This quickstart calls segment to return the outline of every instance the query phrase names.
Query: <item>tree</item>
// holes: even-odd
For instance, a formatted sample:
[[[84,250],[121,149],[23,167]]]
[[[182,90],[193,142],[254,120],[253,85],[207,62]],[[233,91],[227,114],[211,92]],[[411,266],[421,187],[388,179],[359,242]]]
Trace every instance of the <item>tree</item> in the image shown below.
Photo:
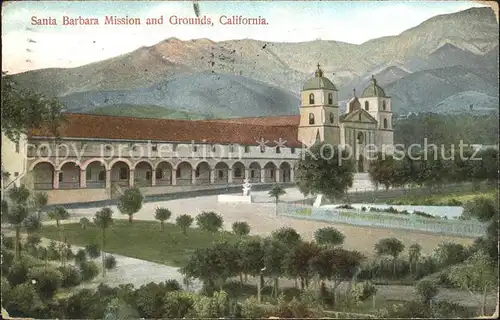
[[[59,229],[60,225],[60,221],[68,219],[70,215],[68,211],[63,207],[62,206],[58,206],[52,211],[48,213],[49,218],[56,221],[56,225]]]
[[[498,214],[498,205],[493,200],[483,197],[477,197],[472,200],[466,203],[462,215],[465,219],[469,219],[474,218],[482,222],[488,222]]]
[[[242,273],[246,275],[256,276],[260,274],[260,270],[263,268],[264,264],[263,260],[264,258],[264,253],[262,245],[260,240],[256,239],[246,239],[237,243],[237,250],[239,253],[239,267]]]
[[[415,273],[417,270],[418,263],[421,253],[421,247],[419,244],[415,243],[415,244],[410,245],[409,250],[409,256],[410,274],[412,271],[412,265],[415,265]]]
[[[315,241],[320,245],[330,246],[334,246],[341,245],[344,241],[345,237],[341,232],[336,229],[332,227],[325,227],[317,230],[316,231],[314,235]]]
[[[439,244],[437,248],[434,250],[433,254],[439,266],[446,267],[460,263],[466,260],[467,256],[467,250],[463,245],[456,243],[446,242],[448,243],[443,243]]]
[[[28,89],[20,87],[12,78],[12,76],[2,71],[2,79],[1,83],[2,91],[1,104],[2,130],[8,138],[15,142],[19,140],[20,135],[29,133],[32,129],[48,129],[49,132],[57,137],[60,126],[64,121],[64,105],[56,98],[48,98],[43,95]]]
[[[301,236],[300,236],[295,229],[288,227],[281,227],[280,229],[276,230],[271,233],[271,237],[276,240],[288,246],[293,246],[301,242]]]
[[[399,240],[395,238],[386,238],[380,240],[375,246],[375,250],[377,255],[381,256],[388,255],[393,257],[393,274],[395,277],[396,269],[396,260],[401,252],[403,252],[404,248],[404,244]]]
[[[369,169],[369,173],[371,181],[377,185],[384,185],[387,191],[394,181],[395,171],[396,162],[392,156],[381,153],[378,153],[375,160],[372,160]]]
[[[11,189],[8,190],[8,195],[9,199],[15,204],[28,206],[28,200],[30,196],[30,192],[23,184],[19,187],[14,185]]]
[[[93,243],[85,246],[85,251],[91,259],[92,258],[96,258],[100,256],[101,254],[101,250],[97,244]]]
[[[188,228],[189,229],[193,222],[193,218],[190,215],[184,214],[182,215],[181,215],[176,218],[176,222],[177,226],[181,229],[184,235],[188,234],[187,233]]]
[[[473,297],[475,292],[483,295],[483,301],[478,301],[481,309],[481,314],[485,315],[486,300],[487,294],[497,289],[498,287],[498,264],[494,262],[484,253],[479,251],[474,254],[463,263],[451,267],[448,277],[452,283],[463,289],[468,291]]]
[[[332,202],[337,198],[345,195],[349,187],[352,187],[354,174],[354,162],[349,150],[340,149],[339,147],[321,143],[314,145],[302,155],[297,165],[298,188],[306,196],[310,194],[315,195],[322,194]]]
[[[437,285],[435,282],[428,280],[421,280],[416,284],[415,289],[416,292],[420,298],[423,304],[424,303],[429,304],[432,299],[438,294],[439,290]]]
[[[218,214],[214,212],[202,212],[202,213],[197,216],[196,215],[196,220],[198,227],[202,230],[214,233],[218,231],[223,225],[223,217]]]
[[[28,209],[25,205],[19,204],[15,204],[8,212],[6,217],[6,221],[14,226],[15,230],[15,258],[18,259],[20,258],[20,253],[21,249],[20,244],[20,235],[23,222],[28,216]]]
[[[250,227],[248,223],[243,221],[239,221],[241,222],[234,222],[232,226],[232,229],[234,233],[240,236],[244,236],[249,234],[250,230]]]
[[[84,261],[79,265],[80,271],[82,278],[83,281],[89,281],[95,278],[99,273],[99,269],[96,263],[92,261]]]
[[[105,260],[104,261],[104,269],[106,269],[110,270],[116,268],[117,262],[116,263],[116,258],[113,256],[106,256]]]
[[[79,221],[80,226],[85,230],[91,223],[91,221],[86,217],[82,217]]]
[[[41,192],[37,192],[33,194],[33,202],[32,200],[34,210],[37,214],[38,219],[41,220],[41,214],[43,210],[48,203],[48,197],[47,193]]]
[[[260,287],[263,287],[263,276],[265,275],[272,278],[274,283],[274,288],[273,290],[276,296],[277,296],[279,289],[279,284],[278,279],[285,273],[283,265],[286,255],[289,251],[289,247],[278,239],[273,237],[264,239],[262,244],[263,254],[263,261],[264,268],[259,270],[260,280]],[[260,297],[260,293],[258,293],[258,297]]]
[[[335,304],[336,296],[336,291],[341,282],[351,280],[357,272],[364,258],[359,252],[346,250],[341,248],[324,248],[310,260],[310,267],[312,272],[323,282],[322,286],[325,286],[324,281],[328,280],[332,282],[333,295],[332,308]]]
[[[32,282],[39,294],[43,299],[48,300],[52,298],[55,294],[57,290],[61,287],[63,277],[60,271],[57,270],[52,267],[38,267],[30,270],[28,277]]]
[[[156,208],[155,215],[155,219],[160,221],[160,225],[162,230],[164,229],[164,221],[168,220],[171,216],[171,214],[172,214],[170,210],[166,208]]]
[[[105,246],[105,242],[106,230],[113,224],[113,220],[112,216],[113,212],[110,208],[104,207],[96,213],[94,219],[94,223],[97,227],[101,229],[102,233],[101,234],[101,243],[102,257],[103,273],[103,277],[105,277],[106,263],[106,258],[104,250]]]
[[[309,267],[310,262],[313,258],[319,254],[320,249],[315,243],[307,242],[299,242],[296,246],[292,247],[288,253],[287,253],[283,262],[283,267],[287,275],[293,278],[300,278],[301,289],[303,290],[308,287],[310,278],[313,276]]]
[[[133,215],[139,211],[142,207],[142,205],[144,198],[139,189],[137,188],[131,188],[126,190],[125,190],[124,194],[118,199],[117,207],[122,214],[127,214],[129,217],[129,223],[132,223]]]
[[[278,205],[279,199],[281,196],[286,194],[286,192],[282,186],[278,184],[275,184],[269,192],[269,196],[275,198],[276,209],[275,213],[277,216]]]

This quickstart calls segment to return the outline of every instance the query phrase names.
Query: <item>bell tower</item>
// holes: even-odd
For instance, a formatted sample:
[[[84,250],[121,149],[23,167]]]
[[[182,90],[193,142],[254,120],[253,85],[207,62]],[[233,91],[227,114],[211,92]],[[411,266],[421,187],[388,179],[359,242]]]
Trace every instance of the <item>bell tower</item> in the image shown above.
[[[298,140],[308,147],[318,142],[325,142],[332,145],[340,145],[339,115],[338,96],[338,92],[335,86],[329,79],[325,77],[323,71],[318,63],[314,77],[306,81],[301,91],[300,120],[298,131]]]

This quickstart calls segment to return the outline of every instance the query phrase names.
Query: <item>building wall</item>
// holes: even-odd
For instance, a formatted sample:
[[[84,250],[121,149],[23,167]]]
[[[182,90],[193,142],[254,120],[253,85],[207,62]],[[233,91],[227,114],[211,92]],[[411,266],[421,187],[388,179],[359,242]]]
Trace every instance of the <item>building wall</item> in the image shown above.
[[[2,147],[1,160],[2,170],[9,173],[9,177],[2,180],[2,189],[7,187],[13,184],[19,186],[22,178],[27,172],[27,158],[26,160],[27,152],[27,140],[25,135],[21,135],[18,143],[16,143],[11,140],[2,132]]]

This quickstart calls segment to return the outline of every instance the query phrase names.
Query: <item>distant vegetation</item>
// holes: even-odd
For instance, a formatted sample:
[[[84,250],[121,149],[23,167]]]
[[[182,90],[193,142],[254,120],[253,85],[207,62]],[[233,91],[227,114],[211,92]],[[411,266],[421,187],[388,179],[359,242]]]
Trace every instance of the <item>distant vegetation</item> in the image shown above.
[[[89,113],[94,114],[135,117],[152,118],[174,119],[191,120],[207,119],[206,115],[165,108],[157,106],[135,105],[122,104],[118,105],[110,105],[97,108],[90,111]]]
[[[414,143],[423,144],[425,137],[429,143],[451,145],[449,144],[456,144],[458,148],[458,143],[462,140],[464,144],[498,144],[498,114],[486,115],[460,114],[446,115],[431,113],[410,116],[406,119],[394,120],[394,138],[396,144],[403,144],[407,146]]]

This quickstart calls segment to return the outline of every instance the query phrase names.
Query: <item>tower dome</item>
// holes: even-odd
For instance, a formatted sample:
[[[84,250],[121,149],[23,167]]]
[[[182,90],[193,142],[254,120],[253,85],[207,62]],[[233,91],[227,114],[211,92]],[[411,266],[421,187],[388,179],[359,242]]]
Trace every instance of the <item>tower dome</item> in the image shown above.
[[[324,89],[329,90],[333,90],[337,91],[336,87],[335,86],[328,78],[324,77],[324,74],[318,62],[317,68],[318,67],[316,71],[315,72],[315,77],[311,78],[305,82],[304,86],[303,87],[303,91],[310,90]]]
[[[383,89],[378,85],[377,86],[377,82],[374,76],[372,74],[371,83],[363,92],[362,98],[371,97],[385,97],[385,93]]]

